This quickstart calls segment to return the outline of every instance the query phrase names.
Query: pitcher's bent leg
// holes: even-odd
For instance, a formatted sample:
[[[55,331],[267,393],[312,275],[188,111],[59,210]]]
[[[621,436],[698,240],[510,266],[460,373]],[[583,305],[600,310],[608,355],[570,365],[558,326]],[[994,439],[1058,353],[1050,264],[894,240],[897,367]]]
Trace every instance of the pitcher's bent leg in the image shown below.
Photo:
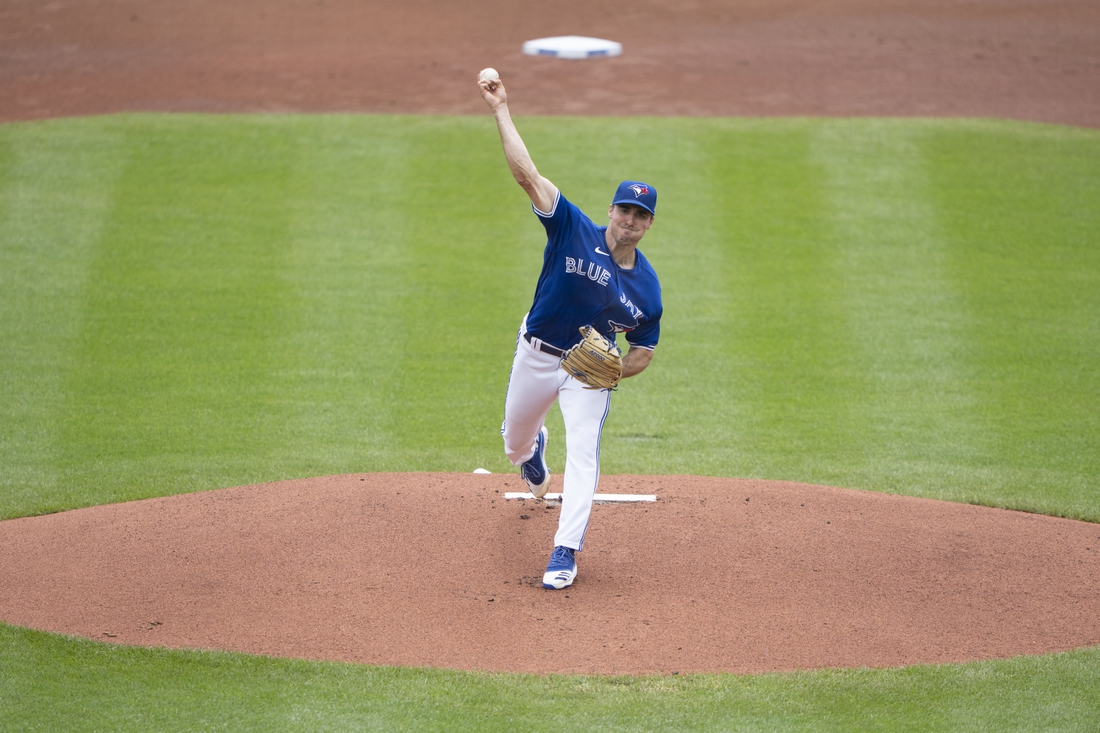
[[[518,466],[531,458],[535,450],[537,438],[550,408],[558,395],[558,387],[567,376],[559,367],[559,359],[535,350],[525,340],[519,339],[509,381],[505,405],[505,418],[501,429],[506,454],[511,463]]]

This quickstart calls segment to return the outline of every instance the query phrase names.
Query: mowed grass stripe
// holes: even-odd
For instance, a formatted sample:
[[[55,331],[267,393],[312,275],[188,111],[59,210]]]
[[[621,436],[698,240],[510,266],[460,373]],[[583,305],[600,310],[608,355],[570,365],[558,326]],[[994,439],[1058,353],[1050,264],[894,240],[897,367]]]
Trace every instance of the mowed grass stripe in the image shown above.
[[[987,450],[967,470],[972,490],[965,499],[994,494],[1011,506],[1043,513],[1095,516],[1100,459],[1097,436],[1100,431],[1100,139],[1094,131],[985,121],[964,126],[941,125],[925,140],[934,204],[949,242],[948,274],[973,325],[966,342],[972,362],[969,381]]]
[[[278,365],[279,382],[287,400],[290,441],[284,448],[294,455],[299,475],[315,475],[323,470],[339,473],[361,470],[365,464],[394,470],[401,411],[396,384],[409,334],[404,325],[401,296],[405,292],[407,264],[405,191],[400,185],[413,142],[400,125],[370,126],[355,117],[334,117],[321,127],[304,118],[295,124],[296,154],[291,186],[289,240],[291,267],[286,275],[300,307],[286,333]]]
[[[692,377],[705,393],[682,403],[686,423],[689,409],[701,410],[684,447],[695,446],[694,469],[688,465],[685,472],[772,478],[822,477],[838,449],[850,442],[843,416],[847,347],[836,324],[841,320],[833,294],[836,252],[818,234],[826,214],[822,180],[809,157],[808,128],[802,123],[713,126],[705,146],[713,152],[707,167],[701,210],[707,249],[693,256],[695,278],[687,290],[695,298],[701,297],[694,288],[719,294],[719,309],[705,322],[694,324],[694,309],[689,304],[680,319],[690,333],[691,352],[702,344],[705,351]]]
[[[283,473],[280,448],[286,443],[279,386],[272,378],[273,351],[285,321],[298,311],[286,282],[289,184],[294,152],[285,132],[259,118],[226,126],[214,118],[156,117],[127,129],[128,162],[117,182],[114,206],[94,250],[80,336],[74,345],[73,366],[64,385],[66,403],[60,430],[64,446],[58,466],[77,496],[92,488],[109,502],[252,481]]]
[[[921,127],[892,121],[825,122],[815,128],[812,157],[823,169],[830,214],[823,227],[837,256],[832,276],[833,312],[845,333],[839,341],[847,346],[850,375],[845,403],[836,412],[850,426],[845,432],[850,443],[841,460],[854,486],[952,499],[961,499],[951,480],[974,461],[986,433],[973,411],[975,399],[968,388],[972,367],[965,349],[971,331],[965,308],[945,267],[949,248],[931,200]]]
[[[438,465],[469,471],[489,463],[499,467],[503,460],[499,432],[510,363],[519,322],[529,303],[541,266],[544,237],[527,199],[508,172],[492,122],[482,118],[447,119],[424,118],[408,121],[407,131],[416,142],[431,141],[430,145],[414,144],[398,178],[408,214],[402,245],[408,259],[400,298],[401,326],[409,336],[395,383],[401,402],[403,432],[399,435],[404,470],[424,470]]]
[[[93,255],[116,201],[116,182],[129,156],[125,135],[108,124],[70,121],[0,126],[0,348],[0,489],[5,502],[43,512],[69,507],[72,497],[62,497],[64,482],[57,462],[63,447],[57,428],[67,409],[63,384],[76,367],[70,353],[84,321],[83,303],[89,283]]]

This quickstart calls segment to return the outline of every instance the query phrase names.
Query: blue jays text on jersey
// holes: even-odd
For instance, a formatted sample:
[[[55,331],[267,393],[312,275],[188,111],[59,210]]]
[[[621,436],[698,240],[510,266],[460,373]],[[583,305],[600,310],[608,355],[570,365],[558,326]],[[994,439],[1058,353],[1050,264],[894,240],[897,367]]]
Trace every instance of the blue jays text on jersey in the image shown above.
[[[546,230],[548,239],[544,255],[544,262],[527,322],[527,331],[542,340],[565,350],[580,340],[579,328],[589,325],[613,340],[615,332],[626,332],[628,342],[635,347],[654,349],[659,339],[659,322],[663,311],[660,285],[655,272],[641,252],[635,249],[635,266],[630,269],[619,268],[608,250],[605,237],[606,226],[597,226],[559,192],[551,212],[535,211]]]

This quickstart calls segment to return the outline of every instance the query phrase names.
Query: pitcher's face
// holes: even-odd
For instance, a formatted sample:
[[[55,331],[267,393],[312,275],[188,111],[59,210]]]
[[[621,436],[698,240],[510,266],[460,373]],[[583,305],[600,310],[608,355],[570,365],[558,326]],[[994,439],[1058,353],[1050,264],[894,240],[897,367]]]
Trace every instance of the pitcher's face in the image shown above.
[[[654,217],[649,211],[639,206],[624,204],[614,204],[609,207],[609,222],[608,229],[612,237],[617,244],[636,245],[653,224]]]

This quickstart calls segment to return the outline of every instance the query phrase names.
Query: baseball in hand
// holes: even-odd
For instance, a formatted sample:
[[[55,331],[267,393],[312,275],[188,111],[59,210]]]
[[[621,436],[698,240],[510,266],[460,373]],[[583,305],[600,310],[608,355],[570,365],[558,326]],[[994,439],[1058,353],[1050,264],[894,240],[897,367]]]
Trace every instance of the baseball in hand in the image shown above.
[[[492,68],[486,68],[481,71],[478,76],[478,82],[488,82],[499,81],[499,76],[496,70]]]

